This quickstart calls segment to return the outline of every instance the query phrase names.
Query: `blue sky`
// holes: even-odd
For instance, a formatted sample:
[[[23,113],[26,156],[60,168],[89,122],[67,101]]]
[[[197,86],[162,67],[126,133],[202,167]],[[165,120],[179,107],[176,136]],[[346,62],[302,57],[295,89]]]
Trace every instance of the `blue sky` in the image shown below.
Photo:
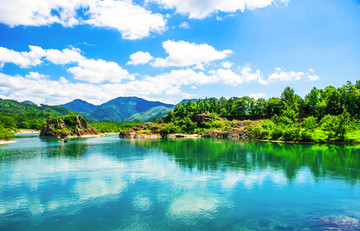
[[[354,82],[360,78],[360,0],[215,0],[209,1],[195,0],[39,0],[31,3],[25,0],[0,1],[0,97],[21,101],[30,100],[38,104],[61,104],[79,98],[95,104],[100,104],[119,96],[136,96],[175,104],[185,98],[247,96],[268,98],[280,95],[285,86],[292,86],[297,94],[305,96],[312,87],[341,86],[349,80]]]

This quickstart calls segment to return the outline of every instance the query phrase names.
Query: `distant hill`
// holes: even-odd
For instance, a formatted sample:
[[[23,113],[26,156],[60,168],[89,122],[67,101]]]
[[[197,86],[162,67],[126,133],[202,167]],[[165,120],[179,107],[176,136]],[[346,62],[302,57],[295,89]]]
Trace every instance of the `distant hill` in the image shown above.
[[[148,118],[153,115],[159,115],[164,113],[164,108],[169,108],[169,109],[175,106],[171,104],[166,104],[161,102],[155,101],[149,101],[141,98],[135,97],[118,97],[103,104],[98,106],[94,111],[85,114],[90,117],[98,121],[107,120],[113,120],[118,121],[134,119],[133,115],[136,114],[136,118],[144,121],[148,121]],[[164,107],[160,108],[151,110],[149,110],[155,107]]]
[[[27,100],[22,102],[23,103],[30,104],[34,105],[36,104],[31,101]]]
[[[170,108],[162,106],[157,106],[159,107],[154,107],[144,112],[140,113],[133,114],[132,116],[127,119],[128,121],[139,120],[148,122],[151,121],[154,116],[158,117],[156,118],[160,118],[165,115],[166,115],[168,111],[172,109],[173,108]]]
[[[199,99],[183,99],[182,101],[177,104],[186,103],[189,101],[195,102]]]
[[[98,106],[92,104],[80,99],[76,99],[70,102],[59,106],[64,107],[71,110],[81,113],[88,113],[94,111]]]
[[[77,114],[77,112],[58,106],[51,106],[42,104],[39,106],[35,104],[30,104],[27,102],[19,102],[14,100],[0,99],[0,125],[6,128],[15,129],[13,128],[30,129],[35,129],[39,130],[46,119],[50,116],[63,116],[67,115],[71,113]],[[84,117],[87,122],[92,123],[96,121],[88,117]]]

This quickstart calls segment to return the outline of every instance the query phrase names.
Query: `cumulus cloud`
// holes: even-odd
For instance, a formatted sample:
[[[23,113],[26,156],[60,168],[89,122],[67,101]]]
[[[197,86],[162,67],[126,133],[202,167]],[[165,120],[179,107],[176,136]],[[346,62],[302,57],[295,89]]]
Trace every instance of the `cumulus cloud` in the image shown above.
[[[243,12],[246,9],[253,10],[257,8],[261,8],[266,7],[272,4],[275,0],[240,0],[242,1],[236,0],[213,0],[209,1],[197,0],[145,0],[148,2],[154,2],[159,4],[163,6],[168,9],[176,9],[176,13],[177,12],[181,14],[185,14],[189,16],[189,18],[202,19],[210,15],[215,12],[219,11],[229,13],[239,11]]]
[[[278,81],[282,81],[286,82],[302,80],[300,79],[305,76],[304,72],[298,72],[290,71],[288,72],[284,71],[283,72],[281,68],[276,68],[274,73],[270,74],[268,81],[273,82]]]
[[[2,0],[0,6],[0,22],[13,27],[21,25],[30,26],[37,26],[50,25],[56,23],[62,24],[63,26],[70,27],[80,24],[87,24],[99,27],[107,27],[116,29],[122,33],[123,38],[128,39],[139,39],[148,36],[153,32],[160,33],[166,29],[166,19],[160,14],[155,14],[138,5],[133,4],[132,1],[126,0],[119,1],[113,0],[108,0],[104,1],[100,0],[38,0],[34,1],[22,0],[14,0],[8,1]]]
[[[137,39],[149,36],[151,32],[162,33],[165,29],[166,21],[161,14],[155,14],[137,5],[133,5],[130,1],[114,1],[116,0],[98,1],[93,1],[89,6],[90,19],[84,22],[93,26],[105,27],[109,27],[114,28],[118,30],[122,33],[123,38],[128,39]]]
[[[220,64],[225,68],[231,68],[233,65],[233,63],[228,61],[225,61]]]
[[[144,52],[140,51],[130,55],[130,61],[125,65],[134,65],[145,64],[151,61],[153,58],[148,52]]]
[[[47,78],[50,76],[42,74],[41,74],[37,72],[29,72],[29,74],[28,74],[24,77],[31,79],[38,79]]]
[[[46,54],[45,55],[47,60],[55,64],[62,64],[75,63],[85,59],[81,54],[81,53],[80,49],[71,47],[73,48],[69,49],[67,48],[62,50],[62,51],[54,49],[50,49],[46,50]]]
[[[155,67],[166,67],[173,66],[180,67],[191,66],[195,65],[195,68],[203,69],[203,65],[207,64],[213,61],[227,58],[230,54],[234,53],[230,50],[217,51],[214,47],[207,44],[199,44],[191,43],[183,41],[174,41],[169,40],[163,43],[164,48],[169,55],[165,58],[156,58],[154,62],[151,64]]]
[[[320,77],[317,75],[308,75],[309,80],[311,81],[315,81],[320,80]]]
[[[189,29],[190,27],[188,23],[186,22],[184,22],[180,24],[179,27],[185,29]]]
[[[114,83],[119,83],[124,79],[128,79],[133,80],[135,77],[126,70],[120,67],[117,63],[109,61],[105,61],[100,59],[96,60],[92,59],[87,59],[79,62],[77,67],[68,68],[68,72],[72,73],[75,79],[84,81],[92,83],[99,83],[107,81]]]
[[[251,98],[253,98],[257,100],[257,99],[262,98],[266,98],[266,94],[264,93],[252,93],[248,96]]]
[[[19,52],[2,47],[0,47],[0,66],[2,66],[6,63],[13,63],[21,67],[22,68],[26,68],[31,66],[35,66],[41,64],[42,62],[41,58],[45,55],[45,49],[44,51],[41,47],[35,46],[31,46],[32,45],[29,46],[30,50],[29,52]]]
[[[29,46],[30,50],[29,52],[19,52],[0,47],[0,64],[4,65],[4,63],[13,63],[23,68],[33,66],[40,64],[45,60],[46,60],[57,65],[74,63],[78,65],[67,69],[69,73],[73,74],[75,79],[92,83],[100,83],[106,81],[113,83],[118,83],[125,79],[134,80],[134,75],[129,74],[129,72],[118,65],[117,63],[100,59],[96,60],[92,59],[88,59],[81,55],[81,50],[73,47],[70,49],[66,48],[61,51],[56,49],[49,49],[45,50],[40,47],[33,46]],[[43,78],[46,76],[35,72],[31,72],[25,77],[35,79]]]

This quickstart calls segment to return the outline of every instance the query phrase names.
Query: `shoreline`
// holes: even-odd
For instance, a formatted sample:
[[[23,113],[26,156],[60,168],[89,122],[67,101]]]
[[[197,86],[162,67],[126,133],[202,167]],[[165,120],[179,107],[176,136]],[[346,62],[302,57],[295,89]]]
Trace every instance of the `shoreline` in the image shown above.
[[[299,144],[316,144],[337,145],[356,145],[360,144],[360,142],[317,142],[309,141],[311,142],[299,141],[293,141],[275,140],[271,140],[255,139],[247,137],[202,137],[201,135],[195,134],[184,134],[175,133],[171,134],[168,134],[164,137],[145,134],[137,135],[136,136],[131,138],[127,137],[118,137],[121,139],[130,139],[128,140],[135,139],[238,139],[242,141],[249,142],[253,142],[276,143],[280,143]]]
[[[25,129],[21,129],[15,132],[17,133],[14,134],[34,134],[39,133],[41,132],[37,130]]]
[[[9,140],[9,141],[4,140],[0,140],[0,145],[11,144],[11,143],[15,143],[16,141]]]
[[[347,141],[341,142],[317,142],[309,141],[311,142],[299,141],[292,141],[274,140],[270,140],[254,139],[248,138],[249,141],[267,142],[270,143],[284,143],[301,144],[332,144],[336,144],[351,145],[360,144],[359,142],[345,142]]]

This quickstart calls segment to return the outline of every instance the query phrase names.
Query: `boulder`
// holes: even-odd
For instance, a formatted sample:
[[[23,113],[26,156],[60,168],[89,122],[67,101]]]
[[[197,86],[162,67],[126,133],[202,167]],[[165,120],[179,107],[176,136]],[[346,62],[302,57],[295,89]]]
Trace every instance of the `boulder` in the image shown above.
[[[194,116],[194,121],[199,122],[211,122],[211,118],[210,115],[209,115],[205,113],[200,113],[202,114],[198,114]]]
[[[54,120],[51,116],[49,116],[46,122],[48,122],[41,128],[40,137],[41,138],[71,138],[87,136],[100,136],[101,134],[94,128],[89,128],[89,126],[86,121],[85,121],[81,115],[77,115],[76,118],[76,126],[74,127],[67,127],[64,121],[61,119]]]

